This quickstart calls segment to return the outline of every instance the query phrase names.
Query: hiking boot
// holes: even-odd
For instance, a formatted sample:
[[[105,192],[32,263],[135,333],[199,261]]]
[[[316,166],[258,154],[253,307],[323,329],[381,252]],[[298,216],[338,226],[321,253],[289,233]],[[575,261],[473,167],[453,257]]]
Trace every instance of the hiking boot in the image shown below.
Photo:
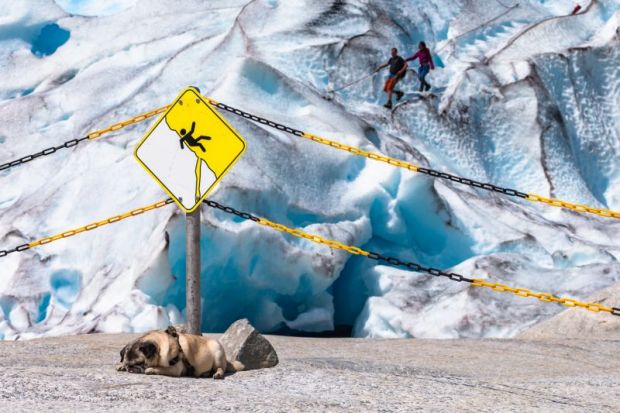
[[[400,91],[395,91],[396,99],[398,101],[400,101],[404,94],[404,92]]]
[[[389,101],[385,104],[384,103],[384,107],[388,109],[392,109],[392,103],[393,102]]]

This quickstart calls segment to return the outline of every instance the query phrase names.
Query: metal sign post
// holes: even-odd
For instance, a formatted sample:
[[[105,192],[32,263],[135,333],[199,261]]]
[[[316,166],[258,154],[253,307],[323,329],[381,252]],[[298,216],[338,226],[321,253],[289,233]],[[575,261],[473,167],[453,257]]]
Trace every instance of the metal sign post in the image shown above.
[[[201,335],[201,305],[200,282],[200,207],[191,212],[186,214],[186,321],[188,332],[191,334]]]
[[[198,87],[188,87],[183,91],[149,130],[134,150],[134,156],[139,163],[171,197],[186,214],[186,317],[188,331],[192,334],[201,334],[200,258],[200,205],[207,195],[239,159],[245,151],[246,144],[242,137],[234,130],[210,103],[201,96]]]

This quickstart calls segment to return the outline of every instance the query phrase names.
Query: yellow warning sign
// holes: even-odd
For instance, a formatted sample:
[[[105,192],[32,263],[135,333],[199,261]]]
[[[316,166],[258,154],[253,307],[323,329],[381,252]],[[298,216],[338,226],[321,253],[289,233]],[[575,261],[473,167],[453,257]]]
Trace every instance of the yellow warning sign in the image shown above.
[[[196,89],[191,87],[184,90],[164,114],[146,134],[135,149],[134,154],[137,160],[144,168],[176,202],[186,212],[194,211],[218,182],[241,156],[245,149],[245,141],[218,113],[200,94]]]

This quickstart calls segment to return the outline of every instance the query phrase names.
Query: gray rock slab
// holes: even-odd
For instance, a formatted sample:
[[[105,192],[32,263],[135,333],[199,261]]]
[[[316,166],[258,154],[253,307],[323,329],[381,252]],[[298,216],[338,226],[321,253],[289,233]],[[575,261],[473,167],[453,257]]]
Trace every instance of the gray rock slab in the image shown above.
[[[275,368],[245,371],[229,375],[223,380],[163,377],[116,372],[113,366],[119,361],[119,349],[140,335],[113,335],[95,334],[0,343],[0,412],[51,411],[55,413],[112,411],[121,412],[393,412],[429,411],[434,412],[585,412],[620,412],[620,360],[617,356],[620,345],[619,341],[561,339],[547,340],[391,340],[340,338],[336,339],[266,336],[277,350],[280,361]]]
[[[224,347],[228,360],[236,360],[244,364],[246,370],[274,367],[278,364],[278,357],[276,352],[271,343],[252,326],[247,319],[242,319],[233,323],[225,332],[220,339],[220,341]]]

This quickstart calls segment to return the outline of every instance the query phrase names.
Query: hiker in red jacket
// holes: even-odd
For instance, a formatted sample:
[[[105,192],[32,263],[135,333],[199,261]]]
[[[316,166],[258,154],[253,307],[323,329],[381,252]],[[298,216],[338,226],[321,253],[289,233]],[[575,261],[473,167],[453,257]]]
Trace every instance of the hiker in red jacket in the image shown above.
[[[435,68],[430,50],[429,50],[426,45],[423,41],[419,43],[419,51],[409,58],[405,59],[405,61],[412,61],[419,58],[420,67],[418,71],[418,77],[420,81],[420,87],[419,91],[421,92],[430,90],[431,86],[425,79],[431,69],[434,70]]]

